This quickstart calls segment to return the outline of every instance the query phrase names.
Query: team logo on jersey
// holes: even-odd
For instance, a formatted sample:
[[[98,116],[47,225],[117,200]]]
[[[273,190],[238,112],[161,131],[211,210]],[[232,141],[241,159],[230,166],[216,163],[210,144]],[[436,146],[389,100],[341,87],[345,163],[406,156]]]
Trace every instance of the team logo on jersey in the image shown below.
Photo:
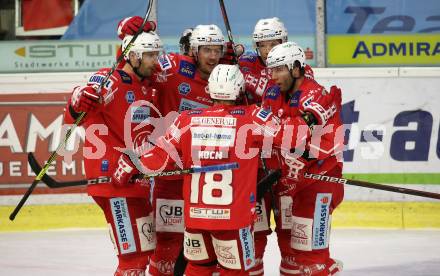
[[[119,74],[123,83],[131,84],[132,83],[132,79],[131,79],[130,75],[129,75],[125,72],[121,70],[117,70],[117,71]]]
[[[191,87],[188,83],[184,82],[183,82],[179,84],[178,89],[178,90],[180,94],[185,96],[189,94],[191,91]]]
[[[193,78],[194,78],[196,70],[196,66],[193,64],[187,61],[181,60],[179,66],[179,74],[192,79]]]
[[[245,110],[243,109],[233,109],[235,110],[231,110],[230,109],[229,114],[234,115],[243,115],[245,114]]]
[[[270,86],[266,91],[265,95],[265,99],[270,99],[275,100],[280,94],[280,90],[279,86]]]
[[[109,169],[109,161],[105,159],[103,161],[102,159],[101,166],[101,171],[103,172],[107,172]]]
[[[160,66],[162,70],[167,70],[172,68],[171,63],[171,62],[168,57],[167,55],[161,55],[160,57],[159,55],[158,61]]]
[[[291,96],[289,102],[289,106],[292,107],[298,107],[299,103],[299,101],[302,91],[300,90],[298,90],[294,92]]]
[[[132,104],[135,100],[135,96],[133,91],[127,91],[125,97],[126,100],[128,104]]]
[[[270,113],[271,115],[271,111],[266,109],[261,108],[257,114],[257,118],[259,118],[263,121],[267,121],[267,118],[268,120]]]

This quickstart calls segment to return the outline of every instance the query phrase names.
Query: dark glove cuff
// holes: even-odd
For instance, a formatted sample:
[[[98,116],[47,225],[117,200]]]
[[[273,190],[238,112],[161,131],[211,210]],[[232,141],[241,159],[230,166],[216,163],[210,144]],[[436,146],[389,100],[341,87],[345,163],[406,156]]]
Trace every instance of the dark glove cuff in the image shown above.
[[[71,104],[69,106],[69,113],[74,120],[75,120],[79,117],[81,113],[76,112]]]

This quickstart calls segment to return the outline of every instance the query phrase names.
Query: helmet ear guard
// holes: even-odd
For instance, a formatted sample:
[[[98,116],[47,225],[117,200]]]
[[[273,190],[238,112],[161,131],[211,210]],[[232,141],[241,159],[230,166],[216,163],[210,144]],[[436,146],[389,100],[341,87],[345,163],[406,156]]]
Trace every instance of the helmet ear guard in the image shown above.
[[[233,101],[237,99],[240,94],[244,89],[244,78],[242,73],[237,65],[233,65],[219,64],[213,70],[210,75],[208,82],[208,91],[212,99],[223,100],[229,100]]]
[[[163,51],[163,44],[159,36],[154,32],[144,32],[139,35],[133,43],[129,51],[125,54],[124,58],[129,61],[129,54],[132,52],[136,54],[137,59],[141,59],[144,52],[155,52],[155,51],[159,52]],[[134,36],[128,35],[123,38],[122,44],[122,49],[123,51],[128,47],[131,40]]]
[[[269,53],[266,62],[267,68],[272,68],[284,65],[288,65],[287,66],[290,71],[296,67],[295,63],[298,62],[301,68],[305,68],[305,54],[302,48],[297,44],[293,42],[286,42],[273,47]]]

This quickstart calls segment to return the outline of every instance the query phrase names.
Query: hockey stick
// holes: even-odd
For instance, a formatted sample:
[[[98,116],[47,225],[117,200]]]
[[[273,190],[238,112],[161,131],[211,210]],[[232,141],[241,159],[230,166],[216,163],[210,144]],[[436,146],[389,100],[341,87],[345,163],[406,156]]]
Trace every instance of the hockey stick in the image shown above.
[[[81,112],[74,122],[72,126],[67,132],[65,137],[61,143],[58,146],[54,152],[52,152],[48,160],[40,171],[35,178],[31,185],[21,199],[9,217],[10,220],[13,221],[37,185],[41,180],[46,173],[50,166],[52,162],[56,159],[58,151],[66,144],[72,133],[75,128],[76,128],[86,115],[86,112]],[[116,68],[123,58],[128,52],[136,39],[142,31],[144,27],[151,12],[153,4],[153,0],[149,0],[148,6],[143,22],[134,36],[133,36],[128,45],[119,56],[116,61],[107,75],[101,83],[97,91],[100,92],[102,88],[116,69]]]
[[[220,7],[223,19],[228,36],[228,39],[232,46],[232,47],[234,54],[233,63],[236,64],[238,63],[238,60],[235,45],[233,38],[231,29],[229,21],[224,2],[224,0],[219,0]],[[244,91],[245,101],[246,105],[249,105],[248,94],[246,90]]]
[[[233,51],[234,51],[234,59],[233,61],[236,65],[238,61],[237,59],[237,56],[235,48],[235,44],[233,40],[232,33],[229,21],[226,10],[225,5],[223,0],[219,0],[220,7],[223,18],[224,23],[228,34],[228,38],[230,43],[231,43]]]
[[[436,199],[440,199],[440,194],[436,193],[429,192],[411,189],[393,186],[368,182],[343,178],[341,178],[319,174],[305,173],[304,177],[308,179],[319,180],[328,182],[333,183],[338,183],[348,185],[358,186],[363,187],[399,193],[406,194],[423,197]]]
[[[265,176],[261,179],[260,180],[257,185],[257,200],[260,201],[264,196],[267,191],[271,191],[272,193],[272,186],[280,179],[281,175],[281,170],[277,169],[279,170],[271,170],[267,172],[266,176]]]
[[[220,164],[200,167],[196,167],[185,169],[179,170],[165,171],[147,174],[143,175],[139,175],[140,178],[147,178],[161,176],[167,176],[187,174],[207,172],[227,170],[232,169],[236,169],[239,167],[238,163],[234,162],[232,163]],[[50,175],[46,175],[41,179],[48,187],[53,188],[62,188],[67,187],[87,185],[96,184],[107,183],[111,181],[111,176],[102,176],[102,177],[73,181],[60,182],[49,176]],[[32,153],[28,153],[28,160],[31,167],[34,172],[38,172],[41,168]]]

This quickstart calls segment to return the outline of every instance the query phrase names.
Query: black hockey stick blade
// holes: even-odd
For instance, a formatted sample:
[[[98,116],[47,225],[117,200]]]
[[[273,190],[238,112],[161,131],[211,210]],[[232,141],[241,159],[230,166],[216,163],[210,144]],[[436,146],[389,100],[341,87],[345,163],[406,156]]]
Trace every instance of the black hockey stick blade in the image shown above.
[[[270,190],[273,184],[274,184],[280,179],[281,175],[281,170],[277,169],[279,170],[272,170],[264,177],[257,183],[257,201],[261,201],[261,200],[264,196],[266,192]]]
[[[80,186],[88,184],[88,180],[79,180],[75,181],[59,182],[57,181],[48,175],[46,174],[42,177],[41,181],[46,184],[49,188],[62,188],[76,186]],[[35,174],[37,174],[41,171],[41,167],[33,154],[32,152],[28,153],[28,162],[31,168]]]

